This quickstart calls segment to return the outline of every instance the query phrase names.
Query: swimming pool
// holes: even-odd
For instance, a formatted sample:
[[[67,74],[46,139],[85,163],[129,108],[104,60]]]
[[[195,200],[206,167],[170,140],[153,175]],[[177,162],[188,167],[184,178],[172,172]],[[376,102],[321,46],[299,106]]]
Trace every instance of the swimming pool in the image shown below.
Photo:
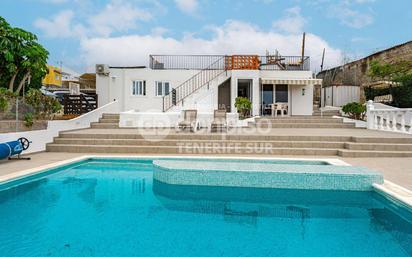
[[[94,159],[80,162],[5,184],[0,187],[0,256],[190,256],[342,256],[412,256],[412,216],[408,209],[387,200],[373,191],[337,191],[205,186],[173,185],[154,180],[152,160],[125,160],[121,159],[99,160]]]

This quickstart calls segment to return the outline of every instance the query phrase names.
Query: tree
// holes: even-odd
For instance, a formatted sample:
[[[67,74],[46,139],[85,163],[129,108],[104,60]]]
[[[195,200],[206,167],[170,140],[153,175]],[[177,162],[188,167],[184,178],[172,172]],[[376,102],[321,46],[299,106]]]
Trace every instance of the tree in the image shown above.
[[[391,94],[393,99],[391,105],[400,108],[412,108],[412,60],[405,60],[403,61],[399,61],[392,63],[388,63],[377,61],[373,61],[371,64],[368,72],[370,77],[373,79],[388,80],[398,82],[397,86],[385,88],[365,88],[365,94],[367,98],[373,100],[375,96]]]
[[[381,79],[394,81],[398,82],[402,82],[411,78],[412,74],[412,60],[404,61],[400,61],[393,63],[389,63],[381,62],[376,60],[371,62],[368,73],[371,78],[376,79]]]
[[[19,94],[23,86],[31,77],[42,78],[47,72],[47,61],[49,53],[44,47],[37,42],[38,40],[36,35],[19,28],[14,28],[10,26],[4,18],[0,16],[0,82],[7,83],[9,90],[18,94]]]

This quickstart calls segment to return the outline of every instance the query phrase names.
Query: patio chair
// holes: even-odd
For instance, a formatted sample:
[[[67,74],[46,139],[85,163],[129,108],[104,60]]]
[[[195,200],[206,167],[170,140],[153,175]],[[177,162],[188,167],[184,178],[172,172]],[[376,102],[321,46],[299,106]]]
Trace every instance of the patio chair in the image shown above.
[[[273,104],[272,107],[272,116],[273,116],[277,117],[278,113],[279,111],[282,117],[286,114],[288,114],[288,104],[286,103],[276,103],[278,104]]]
[[[211,132],[216,132],[226,130],[228,129],[226,115],[226,110],[215,110],[214,113],[214,118],[211,124]]]
[[[184,130],[188,128],[193,132],[196,132],[199,127],[199,122],[197,118],[197,110],[184,110],[183,113],[184,113],[183,118],[178,124],[177,130]]]

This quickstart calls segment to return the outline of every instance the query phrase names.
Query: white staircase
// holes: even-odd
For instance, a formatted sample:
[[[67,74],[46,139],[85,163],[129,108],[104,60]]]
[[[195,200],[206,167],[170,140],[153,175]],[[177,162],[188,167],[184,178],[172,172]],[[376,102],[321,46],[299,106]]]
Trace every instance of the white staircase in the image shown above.
[[[183,108],[187,109],[194,108],[201,111],[204,110],[212,110],[217,104],[215,99],[218,91],[218,86],[230,77],[230,71],[226,70],[226,58],[223,56],[208,66],[180,85],[172,90],[171,93],[163,97],[163,112],[172,111],[179,111]]]

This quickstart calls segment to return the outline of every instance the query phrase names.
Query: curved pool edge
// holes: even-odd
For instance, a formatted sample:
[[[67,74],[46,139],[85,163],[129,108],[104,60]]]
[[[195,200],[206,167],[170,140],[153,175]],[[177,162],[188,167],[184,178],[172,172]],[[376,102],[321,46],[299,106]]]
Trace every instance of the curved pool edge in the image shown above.
[[[385,179],[383,184],[374,184],[373,187],[375,192],[376,192],[387,199],[393,203],[401,206],[406,208],[411,211],[412,211],[412,191],[409,190],[399,185]]]

